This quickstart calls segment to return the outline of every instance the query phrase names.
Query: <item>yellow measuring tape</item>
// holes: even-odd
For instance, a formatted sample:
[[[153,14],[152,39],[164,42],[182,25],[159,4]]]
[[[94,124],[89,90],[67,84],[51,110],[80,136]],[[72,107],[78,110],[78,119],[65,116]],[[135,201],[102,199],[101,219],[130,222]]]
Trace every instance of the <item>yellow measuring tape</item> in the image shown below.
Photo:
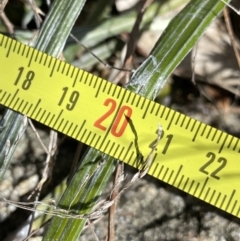
[[[239,139],[230,135],[147,99],[73,66],[7,37],[0,35],[0,56],[1,62],[0,79],[0,103],[5,106],[17,111],[50,127],[114,157],[132,166],[138,167],[140,161],[146,159],[157,141],[158,124],[160,123],[163,129],[161,140],[152,156],[153,160],[148,173],[155,177],[219,208],[240,218],[240,170],[238,160],[240,149]]]

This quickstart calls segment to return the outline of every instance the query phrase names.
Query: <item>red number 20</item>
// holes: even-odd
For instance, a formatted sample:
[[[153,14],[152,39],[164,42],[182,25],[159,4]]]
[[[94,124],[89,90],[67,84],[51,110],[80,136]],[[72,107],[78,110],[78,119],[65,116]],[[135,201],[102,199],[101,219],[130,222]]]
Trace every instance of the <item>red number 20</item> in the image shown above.
[[[128,119],[126,117],[130,118],[132,114],[132,110],[130,107],[126,106],[122,106],[119,110],[115,119],[112,126],[111,130],[111,134],[116,137],[118,137],[122,136],[126,128],[128,123]],[[104,105],[106,106],[110,106],[109,110],[97,120],[94,122],[94,126],[104,131],[106,131],[107,127],[106,128],[103,124],[102,126],[102,122],[110,116],[115,110],[117,106],[117,104],[115,100],[109,98],[105,100]],[[123,122],[122,119],[122,118],[124,118]]]

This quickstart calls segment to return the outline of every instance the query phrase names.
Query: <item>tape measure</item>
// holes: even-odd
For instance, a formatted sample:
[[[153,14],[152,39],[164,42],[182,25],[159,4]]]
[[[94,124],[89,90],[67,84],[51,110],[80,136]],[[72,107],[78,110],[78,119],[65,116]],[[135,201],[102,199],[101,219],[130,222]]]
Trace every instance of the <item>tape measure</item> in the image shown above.
[[[0,52],[1,66],[0,103],[5,106],[29,117],[103,152],[132,166],[138,167],[140,159],[146,159],[157,141],[158,123],[162,125],[163,131],[160,142],[153,154],[153,160],[148,173],[156,178],[176,187],[235,216],[240,218],[240,168],[238,169],[238,160],[240,149],[239,139],[159,104],[156,103],[73,66],[0,34]]]

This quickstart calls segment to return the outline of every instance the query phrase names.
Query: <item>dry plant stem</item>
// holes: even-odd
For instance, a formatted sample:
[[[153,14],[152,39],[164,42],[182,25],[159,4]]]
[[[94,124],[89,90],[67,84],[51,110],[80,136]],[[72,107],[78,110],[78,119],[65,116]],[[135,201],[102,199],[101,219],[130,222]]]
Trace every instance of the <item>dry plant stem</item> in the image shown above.
[[[49,177],[50,175],[48,174],[52,173],[53,164],[51,162],[56,150],[57,140],[57,132],[56,132],[52,130],[50,132],[50,138],[47,155],[45,167],[43,172],[42,179],[41,179],[33,193],[29,196],[29,200],[31,198],[35,191],[36,192],[37,192],[35,199],[35,201],[38,201],[39,199],[41,190],[43,185]],[[29,226],[28,235],[31,233],[31,230],[33,222],[35,218],[35,213],[33,213],[31,217],[31,221]]]
[[[140,172],[140,177],[141,179],[144,175],[145,176],[149,169],[152,163],[152,157],[161,139],[162,135],[162,127],[159,123],[158,126],[157,135],[157,139],[151,150],[151,151],[146,159],[142,165],[142,167],[139,172]]]
[[[115,217],[115,215],[117,203],[116,200],[110,208],[109,211],[108,234],[108,241],[114,241],[115,239],[115,226],[114,228],[115,221],[114,223]],[[117,182],[120,176],[123,172],[124,165],[123,163],[119,163],[117,166],[115,174],[114,184],[114,188],[116,185],[116,188],[114,189],[110,198],[110,200],[115,200],[119,193],[119,184],[117,187]]]
[[[4,12],[3,11],[0,15],[1,18],[6,27],[7,27],[8,31],[11,35],[14,34],[14,26],[10,21]]]
[[[35,190],[35,191],[40,190],[41,190],[43,185],[49,177],[49,172],[50,174],[52,169],[51,162],[52,158],[54,155],[56,150],[57,140],[57,132],[56,132],[52,130],[50,132],[50,139],[48,149],[47,156],[45,164],[45,167],[43,172],[42,177]],[[29,196],[29,200],[32,197],[33,193]]]
[[[240,15],[240,10],[238,10],[233,6],[229,3],[224,0],[220,0],[235,12],[239,15]]]
[[[30,238],[36,233],[43,227],[51,221],[51,219],[50,219],[45,222],[38,228],[32,231],[31,232],[27,237],[20,241],[26,241],[30,239],[28,238]]]
[[[97,219],[91,220],[91,224],[94,225],[100,221],[101,221],[104,216],[102,216]],[[89,226],[87,222],[85,226],[83,229],[83,230],[87,230],[85,229],[89,228]]]
[[[9,0],[0,0],[0,14],[3,13],[5,7],[8,1]]]
[[[101,208],[86,215],[79,215],[65,209],[57,208],[51,201],[50,204],[39,201],[27,202],[17,202],[10,200],[7,199],[0,195],[0,198],[5,202],[18,208],[34,212],[39,212],[45,214],[62,218],[81,219],[97,219],[101,217],[102,217],[103,211],[109,208],[110,206],[108,201],[104,202],[104,207]],[[52,208],[54,209],[50,211],[48,210],[43,210],[35,208],[38,207],[36,206],[47,208]],[[36,207],[31,207],[34,206]]]
[[[129,69],[120,68],[113,66],[110,65],[101,59],[95,54],[87,47],[80,42],[73,34],[70,34],[70,36],[74,41],[80,45],[95,58],[102,64],[107,68],[112,69],[114,69],[127,72],[132,72],[132,71],[129,67]]]
[[[231,21],[229,17],[229,12],[227,8],[224,8],[223,12],[225,23],[226,21],[226,25],[228,32],[231,42],[238,65],[238,66],[240,70],[240,57],[239,53],[235,39],[234,33],[232,28]]]
[[[49,154],[47,147],[45,146],[38,133],[30,118],[28,118],[28,121],[31,127],[39,142],[42,147],[46,153],[47,154]]]
[[[100,241],[97,236],[95,232],[92,224],[90,220],[88,218],[87,220],[88,226],[89,226],[93,234],[95,239],[97,240],[95,241]]]
[[[141,8],[138,14],[132,30],[130,34],[130,36],[129,40],[127,44],[127,51],[124,62],[124,68],[126,68],[130,69],[132,64],[133,53],[136,47],[137,39],[137,38],[139,34],[139,30],[140,26],[143,16],[146,11],[148,7],[153,1],[154,0],[146,0],[144,1],[143,2]]]
[[[40,25],[42,21],[41,17],[39,16],[39,12],[41,12],[41,13],[43,12],[39,11],[40,9],[39,10],[36,4],[35,0],[27,0],[29,3],[33,11],[37,27],[38,28],[40,28]]]
[[[51,154],[47,148],[42,141],[38,133],[31,120],[31,119],[28,118],[28,122],[30,125],[40,144],[41,145],[48,156],[51,156]],[[34,215],[35,217],[34,212],[31,217],[30,226],[28,232],[28,236],[30,236],[32,226],[34,219]],[[41,187],[38,191],[38,195],[37,193],[35,200],[36,202],[39,198]],[[31,193],[30,198],[32,195]],[[25,239],[28,240],[28,239],[29,238]]]
[[[7,27],[8,31],[11,35],[14,34],[14,26],[7,17],[5,13],[3,11],[1,14],[0,12],[0,17],[5,25]]]
[[[195,44],[197,45],[193,48],[191,56],[191,61],[192,67],[191,65],[192,69],[192,77],[191,79],[194,84],[196,84],[195,77],[195,67],[197,52],[198,44]]]
[[[142,20],[143,16],[147,9],[153,1],[154,0],[144,0],[142,4],[141,8],[138,14],[135,22],[131,32],[129,35],[129,39],[126,46],[127,50],[126,55],[124,61],[123,69],[130,69],[132,68],[132,64],[133,54],[135,50],[138,38],[140,25]],[[122,80],[122,84],[124,85],[129,82],[130,77],[129,74],[130,73],[126,73],[120,72],[119,76],[117,77],[117,81],[115,82],[120,82],[118,81]]]
[[[79,160],[83,145],[81,142],[79,142],[76,150],[74,158],[72,163],[71,168],[69,175],[67,179],[67,185],[68,185],[72,178],[76,170],[77,164],[78,164],[78,160]]]

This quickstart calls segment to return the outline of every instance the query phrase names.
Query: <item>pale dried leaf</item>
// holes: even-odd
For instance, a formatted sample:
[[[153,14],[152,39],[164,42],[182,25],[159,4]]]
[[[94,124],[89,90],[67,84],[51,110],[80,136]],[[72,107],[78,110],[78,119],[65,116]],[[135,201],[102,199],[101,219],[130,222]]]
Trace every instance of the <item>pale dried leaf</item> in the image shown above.
[[[131,8],[139,2],[141,0],[116,0],[116,7],[119,12],[125,11]]]
[[[230,40],[226,31],[220,28],[221,23],[219,18],[217,21],[213,22],[206,32],[204,36],[199,41],[197,46],[197,50],[195,58],[195,65],[194,69],[195,75],[195,79],[200,79],[205,82],[214,85],[216,85],[233,93],[239,95],[238,91],[239,79],[239,70],[233,50],[230,44]],[[179,76],[187,78],[191,78],[192,74],[192,68],[191,57],[192,53],[187,55],[187,56],[177,68],[174,73]]]

